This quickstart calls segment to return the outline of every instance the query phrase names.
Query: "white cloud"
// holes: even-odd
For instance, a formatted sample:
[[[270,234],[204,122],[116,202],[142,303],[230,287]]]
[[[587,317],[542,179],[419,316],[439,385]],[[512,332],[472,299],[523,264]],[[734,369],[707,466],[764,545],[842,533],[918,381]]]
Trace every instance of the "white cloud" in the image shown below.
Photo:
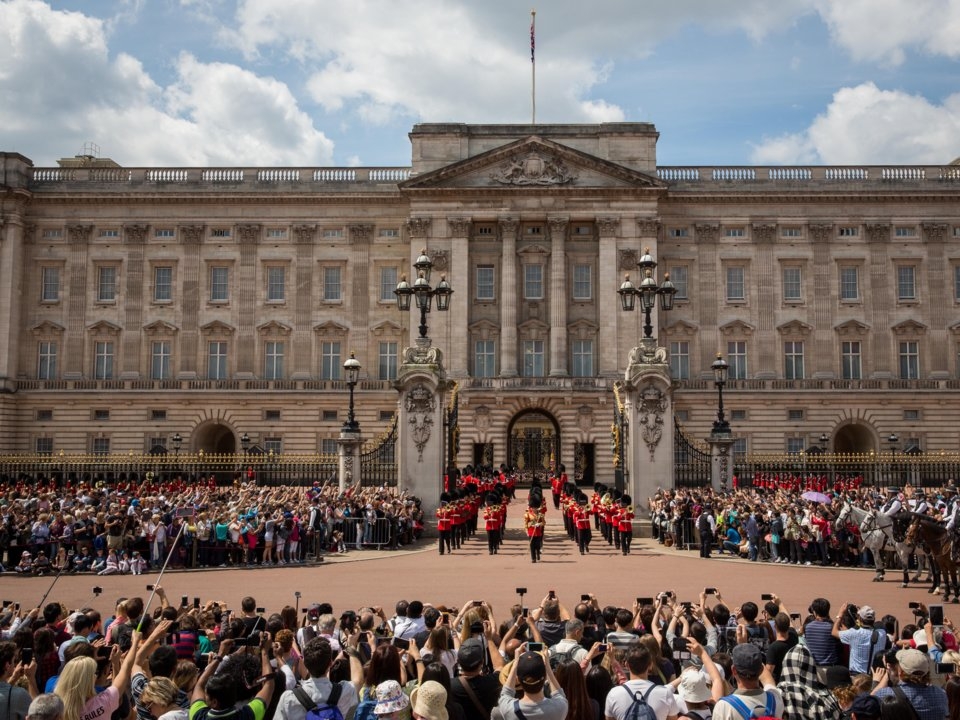
[[[960,57],[960,4],[955,0],[815,0],[818,11],[828,25],[835,40],[858,61],[880,61],[896,65],[904,61],[906,50],[914,48],[929,53],[955,58]]]
[[[947,164],[960,155],[960,93],[949,96],[942,104],[937,105],[920,96],[898,91],[882,90],[872,83],[864,83],[855,87],[844,88],[835,93],[829,107],[803,132],[764,140],[753,149],[752,161],[759,164]]]
[[[87,140],[98,142],[105,154],[126,165],[174,164],[223,165],[256,164],[318,165],[332,162],[332,144],[312,123],[285,84],[225,63],[201,63],[190,54],[181,54],[175,64],[176,78],[168,88],[158,86],[135,57],[121,53],[111,59],[105,22],[76,12],[55,11],[39,0],[10,0],[0,5],[0,124],[4,129],[4,149],[17,150],[40,164],[51,164],[56,158],[77,152]]]

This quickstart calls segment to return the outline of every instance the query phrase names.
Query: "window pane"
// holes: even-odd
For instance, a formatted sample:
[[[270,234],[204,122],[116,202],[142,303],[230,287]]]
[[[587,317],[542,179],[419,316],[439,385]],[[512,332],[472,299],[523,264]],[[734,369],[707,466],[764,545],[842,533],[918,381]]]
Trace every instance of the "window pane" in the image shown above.
[[[324,341],[321,345],[321,379],[326,380],[340,380],[341,358],[341,345],[339,341]]]
[[[100,380],[108,380],[113,379],[113,374],[114,346],[113,342],[97,342],[95,345],[95,367],[94,371],[95,379]]]
[[[44,301],[55,301],[59,300],[59,268],[43,268],[42,275],[42,294],[41,299]]]
[[[576,377],[594,377],[593,362],[593,340],[575,340],[572,345],[572,375]]]
[[[160,302],[172,300],[172,267],[156,267],[154,281],[154,300]]]
[[[745,299],[744,276],[744,267],[729,267],[726,272],[727,284],[727,300],[732,300],[737,301]]]
[[[798,454],[805,449],[804,439],[802,438],[790,437],[792,438],[787,438],[787,443],[786,452],[792,454]]]
[[[858,268],[854,267],[846,267],[840,269],[840,296],[841,300],[854,301],[859,299],[858,278]]]
[[[784,300],[793,301],[797,301],[802,299],[801,268],[797,267],[785,267],[783,270],[783,294]]]
[[[341,269],[338,267],[324,267],[324,300],[330,302],[341,301]]]
[[[858,380],[862,378],[861,371],[861,343],[858,341],[843,341],[841,344],[842,356],[842,379]]]
[[[208,379],[222,380],[227,378],[227,342],[208,342]]]
[[[151,379],[169,379],[170,375],[171,345],[170,341],[158,341],[152,343],[151,368]]]
[[[479,377],[494,377],[496,374],[496,364],[495,341],[491,340],[481,340],[475,342],[474,371],[474,376]]]
[[[398,271],[396,267],[382,267],[380,271],[380,287],[379,300],[382,302],[396,302],[396,297],[394,291],[398,283]]]
[[[579,300],[588,300],[592,298],[592,269],[590,265],[575,265],[573,275],[573,298]]]
[[[729,341],[727,347],[728,379],[747,379],[747,362],[746,341]]]
[[[670,279],[673,283],[677,291],[674,297],[676,299],[688,299],[688,270],[686,266],[677,266],[670,269]]]
[[[679,342],[671,342],[670,346],[669,361],[671,372],[673,379],[685,380],[690,378],[690,368],[689,343],[684,340]]]
[[[226,267],[213,267],[211,270],[211,284],[210,297],[211,301],[227,301],[229,298],[229,269]]]
[[[524,297],[527,299],[543,299],[543,265],[524,265]]]
[[[285,267],[267,267],[267,301],[279,302],[285,300]]]
[[[544,374],[544,341],[540,340],[534,340],[532,341],[524,341],[523,346],[523,375],[526,377],[542,377]]]
[[[398,343],[394,342],[379,342],[379,352],[378,375],[380,380],[391,380],[396,379],[397,373],[397,357]]]
[[[804,379],[803,341],[788,341],[784,343],[785,359],[785,370],[784,377],[789,380]]]
[[[37,378],[43,380],[49,380],[56,379],[57,367],[57,344],[54,342],[40,342],[38,350],[38,371]]]
[[[918,342],[914,341],[899,342],[899,352],[900,378],[912,380],[919,379],[919,349]]]
[[[271,341],[265,343],[265,362],[264,373],[265,379],[272,380],[282,379],[284,376],[284,343]]]
[[[481,300],[495,300],[494,266],[489,265],[481,265],[476,267],[476,299]]]
[[[116,267],[100,267],[98,274],[98,301],[108,302],[116,299]]]
[[[914,300],[916,297],[915,284],[915,268],[912,266],[901,266],[897,267],[898,297],[899,300]]]

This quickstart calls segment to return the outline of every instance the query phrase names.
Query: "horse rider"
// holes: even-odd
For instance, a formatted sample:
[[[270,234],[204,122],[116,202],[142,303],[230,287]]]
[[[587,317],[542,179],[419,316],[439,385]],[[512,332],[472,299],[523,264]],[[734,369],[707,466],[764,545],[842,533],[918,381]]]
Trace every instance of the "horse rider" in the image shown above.
[[[899,495],[899,488],[892,486],[886,488],[887,497],[884,503],[879,510],[880,514],[885,515],[892,518],[903,509],[903,505]]]

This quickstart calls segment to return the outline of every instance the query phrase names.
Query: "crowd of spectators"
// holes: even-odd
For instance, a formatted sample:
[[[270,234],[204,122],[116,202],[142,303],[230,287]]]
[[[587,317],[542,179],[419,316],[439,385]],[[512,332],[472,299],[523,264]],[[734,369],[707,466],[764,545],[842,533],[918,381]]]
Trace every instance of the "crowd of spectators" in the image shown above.
[[[10,601],[0,615],[0,708],[10,720],[207,720],[525,720],[621,720],[686,718],[732,720],[760,715],[790,720],[897,719],[945,720],[960,717],[960,658],[954,624],[920,604],[905,624],[866,605],[832,608],[827,598],[814,598],[804,611],[792,613],[774,593],[733,606],[713,587],[688,600],[668,591],[622,604],[606,604],[589,592],[570,605],[551,590],[535,605],[495,609],[486,601],[471,600],[458,607],[402,600],[389,616],[381,607],[335,608],[324,602],[310,604],[301,616],[295,607],[260,608],[253,597],[244,597],[235,608],[223,601],[181,598],[178,606],[157,586],[158,607],[151,610],[140,597],[119,599],[113,608],[66,608],[55,601],[26,612]]]
[[[173,568],[299,564],[319,555],[373,547],[394,548],[413,542],[424,529],[419,500],[393,488],[352,486],[342,493],[336,484],[262,487],[239,481],[228,488],[205,482],[188,484],[178,479],[167,483],[120,484],[108,487],[83,484],[61,488],[25,483],[0,487],[0,570],[35,575],[56,574],[60,571],[97,574],[138,573],[161,565],[169,553]]]

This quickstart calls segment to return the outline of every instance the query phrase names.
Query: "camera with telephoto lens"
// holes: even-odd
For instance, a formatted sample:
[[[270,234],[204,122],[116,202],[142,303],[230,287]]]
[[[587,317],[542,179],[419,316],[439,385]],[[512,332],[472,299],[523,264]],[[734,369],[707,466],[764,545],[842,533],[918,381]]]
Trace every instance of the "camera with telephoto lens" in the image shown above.
[[[259,646],[261,639],[261,634],[258,630],[246,637],[234,639],[234,647],[255,647]]]

